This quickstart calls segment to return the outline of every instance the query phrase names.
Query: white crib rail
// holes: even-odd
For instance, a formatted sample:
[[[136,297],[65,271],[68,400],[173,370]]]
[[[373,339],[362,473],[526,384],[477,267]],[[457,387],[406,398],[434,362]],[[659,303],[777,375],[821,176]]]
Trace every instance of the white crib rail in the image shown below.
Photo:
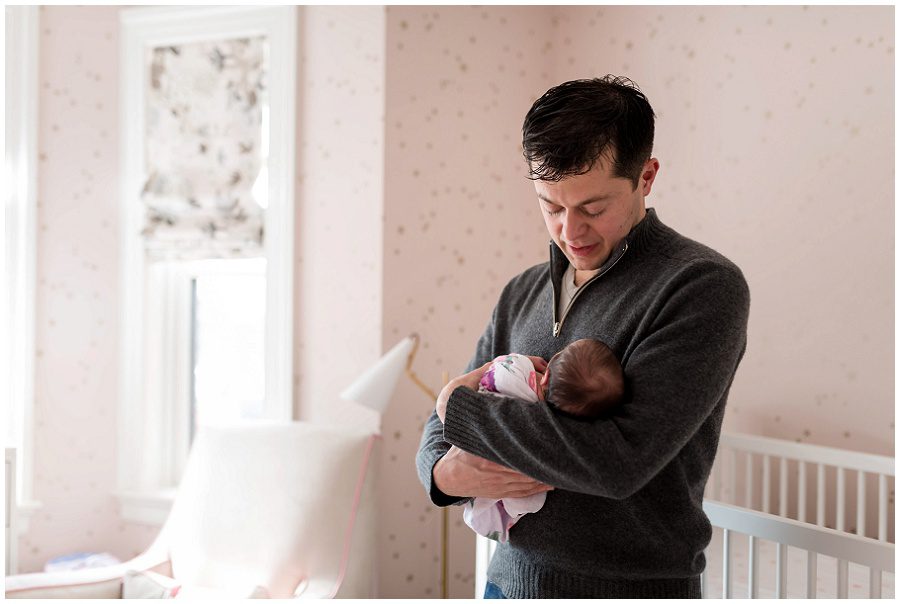
[[[895,472],[894,458],[747,434],[723,433],[720,439],[719,452],[706,494],[708,498],[794,519],[874,538],[883,541],[894,542],[893,526],[889,523],[889,489],[893,488]],[[855,504],[855,527],[847,527],[848,507]],[[814,518],[808,518],[807,506],[815,509]],[[867,519],[870,515],[875,518],[867,532]],[[773,508],[773,493],[777,498],[777,511]],[[775,468],[778,474],[777,481],[772,479]],[[811,481],[815,481],[815,489],[808,488]]]
[[[746,434],[724,433],[720,437],[719,451],[707,488],[704,508],[713,525],[723,530],[723,597],[731,597],[730,571],[734,532],[749,536],[748,597],[759,598],[760,540],[776,543],[775,597],[786,597],[788,582],[788,547],[807,550],[805,573],[792,569],[791,584],[804,576],[807,598],[816,598],[816,582],[820,572],[817,563],[817,554],[837,559],[836,594],[846,598],[848,589],[848,563],[869,567],[869,597],[881,598],[882,572],[893,573],[894,549],[893,527],[889,522],[889,489],[893,488],[895,472],[894,460],[888,457]],[[475,598],[483,597],[488,565],[497,543],[478,535],[476,542]],[[875,529],[866,536],[866,503],[878,502]],[[848,493],[855,496],[856,509],[854,533],[846,527]],[[815,510],[814,523],[807,523],[807,505]],[[777,499],[777,515],[769,514],[774,493]],[[856,473],[856,482],[847,485],[847,472]],[[827,518],[834,515],[834,529],[826,527]],[[704,572],[703,597],[709,597]],[[828,476],[833,476],[834,489],[828,489]],[[807,484],[813,480],[816,488],[810,490]],[[745,507],[735,507],[740,498]],[[773,480],[773,467],[777,472],[777,480]],[[738,497],[738,487],[743,489],[742,497]]]
[[[806,598],[815,598],[818,575],[817,555],[830,556],[838,561],[838,573],[836,591],[838,597],[847,598],[847,563],[869,567],[869,598],[881,598],[882,572],[894,573],[894,545],[889,543],[714,501],[704,500],[704,510],[713,526],[723,529],[723,553],[713,558],[722,561],[722,598],[728,599],[734,597],[732,579],[732,534],[739,533],[749,536],[748,593],[739,597],[758,598],[760,585],[759,560],[759,540],[764,539],[778,544],[776,565],[775,596],[781,598],[786,597],[789,575],[794,579],[804,578]],[[478,535],[476,541],[475,598],[482,598],[485,590],[487,569],[497,543]],[[806,572],[788,573],[787,552],[788,546],[806,550]],[[707,572],[701,575],[703,598],[717,597],[708,591]]]
[[[894,460],[889,457],[805,443],[801,443],[768,437],[723,431],[720,438],[720,448],[724,446],[730,448],[781,457],[870,472],[889,475],[894,475]]]
[[[816,598],[816,554],[833,557],[838,560],[837,593],[840,598],[847,598],[847,563],[858,564],[870,568],[869,598],[881,598],[881,572],[894,572],[894,545],[844,532],[812,525],[795,520],[714,501],[706,500],[703,508],[713,526],[723,529],[722,578],[722,598],[733,598],[732,581],[732,533],[749,535],[748,593],[742,597],[757,598],[759,593],[758,552],[758,539],[764,539],[778,543],[775,594],[778,599],[787,595],[787,547],[796,547],[807,551],[807,567],[805,573],[793,573],[793,577],[805,576],[807,598]],[[701,580],[704,597],[715,597],[708,593],[707,573],[702,573]]]

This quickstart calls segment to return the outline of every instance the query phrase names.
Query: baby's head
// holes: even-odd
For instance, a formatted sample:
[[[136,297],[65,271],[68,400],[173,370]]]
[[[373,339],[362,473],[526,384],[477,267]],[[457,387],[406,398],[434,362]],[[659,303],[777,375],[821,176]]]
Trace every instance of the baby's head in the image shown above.
[[[546,371],[541,379],[541,386],[549,389],[550,398],[556,407],[569,414],[585,417],[598,417],[620,402],[624,394],[624,377],[620,363],[610,348],[600,341],[591,339],[580,339],[568,345],[551,358]]]

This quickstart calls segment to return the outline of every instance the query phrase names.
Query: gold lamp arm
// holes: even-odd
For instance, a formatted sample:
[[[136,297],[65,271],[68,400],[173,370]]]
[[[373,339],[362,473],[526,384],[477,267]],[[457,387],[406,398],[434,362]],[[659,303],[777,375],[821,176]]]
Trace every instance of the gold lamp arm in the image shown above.
[[[438,396],[413,372],[412,367],[413,361],[419,345],[419,337],[417,333],[414,333],[410,336],[414,341],[413,347],[408,356],[407,363],[405,370],[408,377],[434,402]]]
[[[448,599],[448,550],[449,528],[449,515],[447,506],[441,509],[441,599]],[[437,395],[413,372],[412,367],[413,361],[419,345],[419,337],[417,333],[414,333],[410,336],[414,341],[413,347],[408,356],[405,372],[412,382],[416,384],[431,400],[432,402],[436,401]],[[446,384],[449,380],[448,372],[443,372],[442,376],[443,384]]]

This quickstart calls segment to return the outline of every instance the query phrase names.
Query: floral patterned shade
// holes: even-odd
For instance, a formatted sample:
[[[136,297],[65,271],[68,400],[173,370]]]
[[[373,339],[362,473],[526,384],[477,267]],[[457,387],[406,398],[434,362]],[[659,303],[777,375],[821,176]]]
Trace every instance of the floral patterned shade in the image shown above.
[[[140,196],[146,208],[143,232],[146,253],[149,260],[263,256],[264,209],[267,204],[265,167],[266,155],[263,120],[266,109],[267,44],[264,37],[202,42],[151,49],[145,128],[146,181]]]

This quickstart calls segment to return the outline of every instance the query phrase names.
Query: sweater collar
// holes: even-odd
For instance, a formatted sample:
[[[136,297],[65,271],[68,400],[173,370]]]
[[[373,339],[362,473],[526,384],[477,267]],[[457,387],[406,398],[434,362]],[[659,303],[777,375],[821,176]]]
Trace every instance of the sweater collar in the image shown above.
[[[664,228],[663,224],[659,219],[654,208],[646,208],[645,217],[636,225],[634,226],[625,239],[631,249],[638,250],[646,248],[661,232]]]
[[[656,214],[655,208],[646,208],[646,215],[639,223],[633,227],[623,241],[628,244],[629,255],[647,247],[652,241],[665,227]],[[552,274],[561,278],[569,263],[567,258],[556,244],[551,239],[550,244],[550,261],[552,269]],[[617,260],[623,252],[624,246],[620,243],[600,268],[601,272]]]

